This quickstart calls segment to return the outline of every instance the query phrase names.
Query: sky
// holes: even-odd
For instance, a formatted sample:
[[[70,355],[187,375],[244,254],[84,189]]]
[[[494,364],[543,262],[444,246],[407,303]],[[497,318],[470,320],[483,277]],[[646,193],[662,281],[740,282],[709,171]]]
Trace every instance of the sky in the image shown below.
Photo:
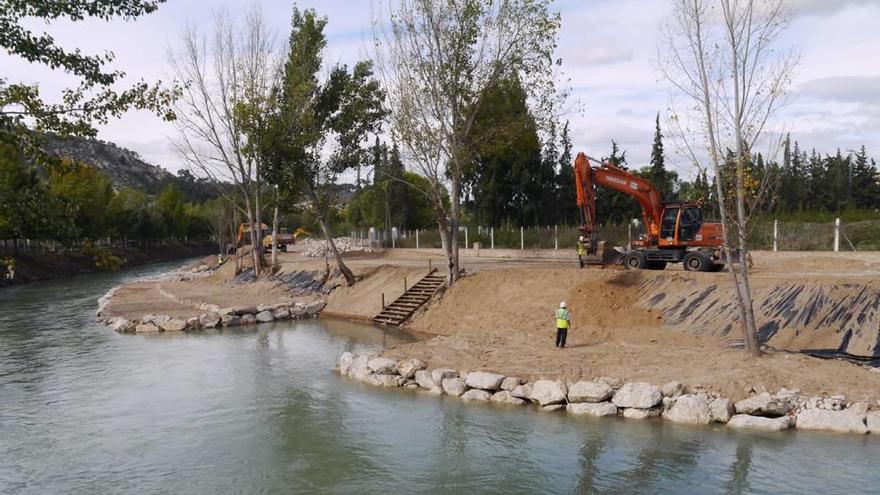
[[[612,138],[625,152],[630,165],[637,168],[649,163],[655,116],[660,113],[662,127],[669,112],[670,89],[658,73],[656,60],[659,27],[670,10],[666,0],[556,0],[552,6],[562,17],[558,53],[572,98],[563,119],[569,120],[574,149],[595,157],[609,154]],[[792,99],[780,112],[774,124],[775,131],[789,131],[802,147],[824,153],[846,152],[865,145],[870,155],[880,159],[880,37],[875,34],[880,15],[880,0],[793,0],[794,20],[777,46],[799,51],[802,57],[792,84]],[[218,0],[170,0],[157,11],[134,22],[32,23],[28,26],[37,31],[47,30],[66,47],[80,47],[85,53],[115,52],[113,67],[124,70],[132,81],[142,78],[148,80],[171,80],[167,53],[179,45],[180,33],[188,24],[209,31],[213,13],[222,8],[237,16],[250,6],[250,1]],[[375,7],[370,0],[298,0],[299,8],[313,7],[328,17],[326,63],[351,63],[370,56],[371,20]],[[177,130],[148,112],[131,112],[99,128],[99,137],[136,151],[150,162],[176,172],[184,164],[170,143]],[[46,96],[56,94],[71,82],[68,76],[0,53],[0,74],[9,80],[39,84]],[[261,0],[261,5],[280,45],[286,41],[292,2],[288,0]],[[693,168],[667,143],[667,162],[684,177],[692,176]]]

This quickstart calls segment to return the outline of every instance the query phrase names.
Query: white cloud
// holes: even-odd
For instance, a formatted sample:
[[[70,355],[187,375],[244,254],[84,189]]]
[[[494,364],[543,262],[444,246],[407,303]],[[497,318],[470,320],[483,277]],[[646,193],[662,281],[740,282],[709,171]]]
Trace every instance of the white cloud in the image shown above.
[[[570,78],[574,96],[584,104],[584,113],[568,115],[575,151],[582,149],[593,156],[608,154],[612,138],[626,151],[631,165],[637,167],[648,163],[655,115],[668,107],[668,88],[659,78],[654,66],[658,27],[671,3],[657,0],[557,0],[553,5],[563,13],[558,55],[562,57],[564,74]],[[780,42],[780,48],[793,47],[803,52],[803,62],[797,71],[793,87],[798,98],[781,112],[775,130],[787,130],[806,147],[816,147],[823,152],[865,144],[871,152],[880,155],[880,106],[880,78],[880,66],[872,62],[880,51],[880,38],[873,35],[880,15],[880,0],[796,0],[794,22]],[[111,48],[118,56],[113,66],[124,69],[133,79],[167,79],[166,47],[174,44],[186,22],[194,22],[207,31],[210,27],[212,10],[222,7],[239,13],[248,3],[232,0],[190,0],[164,4],[156,12],[133,23],[112,22],[66,23],[50,27],[66,45],[82,47],[86,53],[98,53]],[[349,63],[368,55],[371,36],[371,2],[367,0],[300,0],[300,7],[314,7],[329,18],[326,61]],[[174,127],[145,112],[133,112],[101,128],[101,137],[135,149],[146,158],[174,171],[182,165],[167,139],[175,134]],[[67,76],[0,55],[4,75],[8,80],[37,81],[48,95],[70,84]],[[263,0],[262,5],[280,43],[286,43],[291,6],[288,0]]]

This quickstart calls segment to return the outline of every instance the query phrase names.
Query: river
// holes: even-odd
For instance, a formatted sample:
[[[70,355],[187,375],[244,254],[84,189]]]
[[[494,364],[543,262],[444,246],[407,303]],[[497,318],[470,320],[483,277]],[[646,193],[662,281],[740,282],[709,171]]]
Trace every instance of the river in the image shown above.
[[[376,349],[406,340],[404,335],[344,322],[315,320],[269,324],[246,330],[151,336],[117,334],[94,322],[95,300],[119,282],[164,271],[174,264],[159,264],[115,274],[90,275],[0,290],[0,494],[191,493],[712,493],[863,493],[880,491],[880,439],[868,436],[797,433],[752,433],[728,431],[723,427],[685,427],[654,421],[575,417],[488,404],[466,404],[458,400],[399,390],[378,389],[342,378],[330,370],[342,351]]]

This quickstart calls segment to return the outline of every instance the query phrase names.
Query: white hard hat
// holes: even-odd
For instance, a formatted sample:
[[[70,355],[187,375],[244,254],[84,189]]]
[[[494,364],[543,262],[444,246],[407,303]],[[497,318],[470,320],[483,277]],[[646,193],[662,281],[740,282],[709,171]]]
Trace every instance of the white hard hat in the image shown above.
[[[566,306],[567,306],[565,301],[562,301],[559,306],[561,307],[559,308],[566,308]]]
[[[579,241],[584,241],[584,236],[580,236],[579,239]]]

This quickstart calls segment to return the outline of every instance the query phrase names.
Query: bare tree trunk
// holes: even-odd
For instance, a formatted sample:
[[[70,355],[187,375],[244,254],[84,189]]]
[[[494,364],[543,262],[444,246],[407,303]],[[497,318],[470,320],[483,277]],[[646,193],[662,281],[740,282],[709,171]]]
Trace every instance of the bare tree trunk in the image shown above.
[[[332,236],[328,228],[323,215],[316,214],[317,219],[330,249],[333,254],[339,269],[345,278],[348,285],[350,286],[355,284],[356,279],[351,270],[345,264],[336,246]]]
[[[450,272],[449,276],[451,285],[460,278],[460,271],[459,244],[458,242],[461,206],[460,202],[461,188],[460,181],[454,176],[451,185],[451,195],[450,242],[450,258],[449,260]]]
[[[276,204],[274,208],[273,216],[272,229],[272,240],[271,263],[272,269],[275,270],[277,266],[277,256],[278,234],[278,216],[277,195],[276,197]]]

